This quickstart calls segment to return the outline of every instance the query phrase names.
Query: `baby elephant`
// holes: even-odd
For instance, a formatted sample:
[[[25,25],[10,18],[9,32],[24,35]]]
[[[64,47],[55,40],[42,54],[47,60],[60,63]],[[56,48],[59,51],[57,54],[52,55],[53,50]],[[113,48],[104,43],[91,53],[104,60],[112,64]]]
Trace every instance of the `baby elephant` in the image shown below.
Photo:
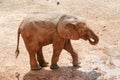
[[[99,39],[97,35],[89,28],[87,27],[86,23],[82,18],[73,16],[72,15],[62,14],[44,13],[34,13],[30,14],[26,17],[23,20],[20,25],[18,29],[17,46],[16,53],[16,57],[18,56],[19,52],[19,41],[20,33],[23,39],[27,50],[29,54],[31,70],[38,70],[42,67],[46,67],[48,63],[45,60],[43,56],[42,50],[43,46],[45,46],[49,44],[53,44],[53,53],[51,61],[51,65],[50,68],[53,69],[58,69],[59,67],[57,64],[59,58],[60,52],[61,54],[62,49],[64,49],[70,53],[72,57],[73,61],[73,63],[72,61],[74,67],[78,67],[78,57],[77,53],[73,50],[70,39],[71,40],[79,40],[80,38],[86,40],[86,41],[88,40],[90,44],[95,45],[98,43]]]

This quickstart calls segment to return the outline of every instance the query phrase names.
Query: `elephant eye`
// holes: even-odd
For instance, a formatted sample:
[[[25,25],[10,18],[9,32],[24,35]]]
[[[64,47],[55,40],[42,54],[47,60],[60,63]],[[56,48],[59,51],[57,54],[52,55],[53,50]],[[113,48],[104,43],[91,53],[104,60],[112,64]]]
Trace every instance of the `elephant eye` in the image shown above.
[[[87,34],[88,32],[89,31],[85,29],[85,33]]]
[[[85,37],[88,38],[89,37],[86,33]]]

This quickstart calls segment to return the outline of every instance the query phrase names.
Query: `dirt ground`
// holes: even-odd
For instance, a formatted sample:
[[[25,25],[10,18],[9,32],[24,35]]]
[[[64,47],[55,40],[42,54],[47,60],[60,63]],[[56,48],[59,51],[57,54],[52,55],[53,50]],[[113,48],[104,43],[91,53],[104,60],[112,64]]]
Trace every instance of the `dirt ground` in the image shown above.
[[[0,0],[0,80],[18,80],[18,78],[21,80],[120,80],[120,0]],[[72,44],[76,52],[78,53],[79,57],[79,62],[81,62],[81,68],[73,68],[72,65],[71,61],[72,61],[70,54],[64,50],[62,52],[58,63],[61,67],[57,70],[52,70],[48,67],[44,68],[39,71],[30,71],[29,61],[29,57],[25,48],[22,38],[20,40],[20,54],[18,58],[19,59],[15,59],[15,53],[17,37],[17,30],[21,20],[28,14],[32,12],[46,12],[65,13],[84,17],[86,19],[89,26],[95,33],[99,36],[100,40],[99,44],[95,46],[89,44],[89,42],[87,41],[82,40],[72,41]],[[48,61],[50,66],[50,63],[52,55],[52,45],[47,45],[49,46],[45,46],[43,50],[46,61]]]

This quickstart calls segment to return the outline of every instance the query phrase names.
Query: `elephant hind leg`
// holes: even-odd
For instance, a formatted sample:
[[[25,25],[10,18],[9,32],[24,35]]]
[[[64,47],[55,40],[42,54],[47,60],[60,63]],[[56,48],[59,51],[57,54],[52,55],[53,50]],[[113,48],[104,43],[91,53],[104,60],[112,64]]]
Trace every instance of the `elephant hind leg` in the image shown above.
[[[48,66],[48,62],[45,61],[42,51],[42,47],[41,46],[37,52],[37,59],[39,63],[40,66],[43,67],[47,67]]]
[[[38,42],[37,44],[36,40],[31,40],[28,38],[24,37],[23,40],[24,38],[25,45],[29,54],[30,62],[31,70],[40,70],[41,68],[38,64],[37,62],[36,55],[37,52],[39,47]]]
[[[35,52],[30,52],[29,54],[30,60],[31,70],[40,70],[41,68],[38,64],[36,58]]]

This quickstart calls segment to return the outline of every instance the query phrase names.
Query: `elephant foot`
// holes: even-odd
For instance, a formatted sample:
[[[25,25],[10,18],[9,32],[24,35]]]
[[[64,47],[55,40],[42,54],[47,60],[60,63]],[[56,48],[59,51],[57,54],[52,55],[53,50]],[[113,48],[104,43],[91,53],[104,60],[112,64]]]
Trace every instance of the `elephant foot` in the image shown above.
[[[48,62],[45,62],[39,65],[42,67],[48,67],[49,62],[48,64]]]
[[[74,63],[73,61],[73,66],[77,68],[78,68],[82,67],[78,64],[82,64],[80,62],[76,61]]]
[[[57,69],[60,67],[56,64],[52,64],[50,67],[50,69],[54,69],[52,70]]]
[[[79,68],[81,67],[79,64],[77,65],[73,65],[74,67]]]
[[[73,66],[77,68],[78,68],[82,67],[78,64],[74,64]]]
[[[41,67],[39,66],[35,66],[37,67],[31,67],[32,72],[33,71],[37,71],[41,69]]]

